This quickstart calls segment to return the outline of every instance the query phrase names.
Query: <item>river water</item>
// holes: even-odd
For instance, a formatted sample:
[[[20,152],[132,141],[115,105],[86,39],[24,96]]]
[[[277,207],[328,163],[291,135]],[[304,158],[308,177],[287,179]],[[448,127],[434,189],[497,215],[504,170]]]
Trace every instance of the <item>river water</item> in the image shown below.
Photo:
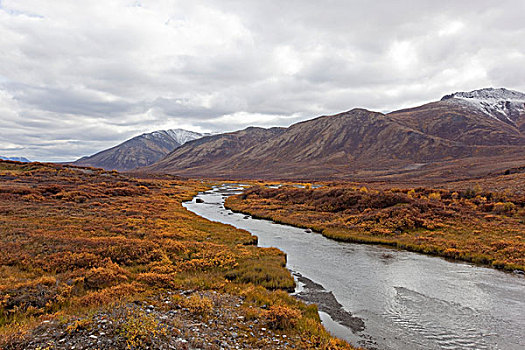
[[[287,267],[293,272],[307,278],[331,292],[346,311],[363,320],[365,326],[364,330],[354,331],[335,322],[329,314],[321,313],[321,317],[328,330],[354,345],[377,349],[525,349],[525,277],[461,262],[452,262],[440,258],[379,246],[337,242],[299,228],[274,223],[268,220],[253,219],[249,216],[232,212],[224,208],[224,199],[228,196],[239,192],[240,188],[224,186],[200,194],[190,202],[182,204],[189,210],[207,219],[232,225],[250,232],[259,237],[259,246],[279,248],[287,254]],[[196,198],[202,199],[205,203],[197,203]]]

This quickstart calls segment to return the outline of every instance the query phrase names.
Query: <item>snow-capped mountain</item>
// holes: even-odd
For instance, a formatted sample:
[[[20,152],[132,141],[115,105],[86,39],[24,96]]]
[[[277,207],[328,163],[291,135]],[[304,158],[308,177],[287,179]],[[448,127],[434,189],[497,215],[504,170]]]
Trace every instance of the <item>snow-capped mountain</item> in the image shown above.
[[[493,118],[503,121],[507,123],[515,124],[520,115],[525,113],[525,94],[523,93],[503,88],[485,88],[468,92],[457,92],[443,97],[442,100],[446,100],[455,99],[465,101],[479,110]]]
[[[125,171],[140,167],[149,165],[159,160],[178,147],[190,141],[209,135],[181,129],[171,129],[169,130],[160,130],[149,133],[145,133],[128,140],[112,148],[100,152],[94,155],[88,157],[84,157],[74,162],[77,165],[98,167],[110,170],[114,170]]]
[[[0,156],[0,160],[7,160],[23,162],[31,162],[31,161],[24,157],[10,157]]]

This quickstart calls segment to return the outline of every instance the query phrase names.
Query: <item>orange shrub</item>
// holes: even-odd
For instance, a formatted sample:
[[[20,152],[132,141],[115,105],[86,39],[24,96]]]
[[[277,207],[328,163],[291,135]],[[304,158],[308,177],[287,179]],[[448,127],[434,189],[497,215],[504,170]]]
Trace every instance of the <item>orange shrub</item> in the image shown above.
[[[503,202],[496,202],[493,207],[493,211],[499,214],[511,214],[515,212],[516,211],[516,207],[514,203],[510,202],[506,202],[502,203]]]
[[[264,317],[268,325],[272,329],[278,329],[282,330],[292,328],[296,325],[301,316],[301,312],[288,306],[278,305],[273,305],[264,313]]]
[[[114,266],[93,268],[86,273],[84,285],[90,289],[100,289],[109,287],[123,282],[128,280],[125,270],[122,269],[115,264],[112,265]]]

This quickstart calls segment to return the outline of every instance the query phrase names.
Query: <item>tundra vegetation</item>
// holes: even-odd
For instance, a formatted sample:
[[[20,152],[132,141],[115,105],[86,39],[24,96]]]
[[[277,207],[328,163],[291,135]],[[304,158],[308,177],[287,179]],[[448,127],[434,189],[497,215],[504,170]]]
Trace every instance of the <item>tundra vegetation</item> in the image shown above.
[[[227,198],[226,206],[233,210],[291,225],[312,229],[331,239],[349,242],[383,244],[418,252],[478,263],[508,270],[525,270],[525,194],[519,192],[514,194],[509,191],[484,191],[480,186],[460,190],[427,188],[369,188],[363,185],[329,183],[320,188],[313,189],[308,184],[303,188],[284,186],[280,188],[270,188],[263,186],[254,186],[242,194]]]
[[[69,335],[81,331],[92,325],[94,315],[101,310],[122,310],[118,328],[114,336],[121,339],[130,349],[153,345],[156,337],[168,337],[170,332],[176,332],[182,321],[173,320],[169,327],[161,326],[152,315],[125,306],[146,303],[159,309],[173,307],[185,310],[198,322],[208,322],[206,327],[212,329],[216,315],[229,308],[220,303],[229,296],[243,301],[233,322],[252,322],[253,327],[243,333],[243,347],[272,348],[258,330],[268,330],[281,336],[289,347],[319,349],[352,349],[348,344],[330,336],[322,326],[315,305],[306,305],[285,293],[294,287],[294,279],[285,267],[286,257],[279,249],[256,247],[257,238],[249,233],[223,224],[211,222],[186,210],[181,203],[211,186],[200,181],[168,177],[135,177],[96,169],[62,165],[1,161],[0,169],[0,348],[14,348],[30,337],[33,330],[44,322],[59,320]]]

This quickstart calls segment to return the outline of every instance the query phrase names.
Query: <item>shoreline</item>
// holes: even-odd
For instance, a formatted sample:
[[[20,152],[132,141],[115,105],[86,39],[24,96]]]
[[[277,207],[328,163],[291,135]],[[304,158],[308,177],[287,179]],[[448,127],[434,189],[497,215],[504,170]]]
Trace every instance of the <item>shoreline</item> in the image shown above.
[[[515,275],[521,276],[525,276],[525,268],[522,269],[518,267],[491,263],[488,258],[480,259],[476,257],[463,256],[459,258],[455,256],[446,254],[436,249],[429,250],[429,247],[422,247],[415,245],[410,245],[400,242],[387,241],[368,237],[342,237],[331,234],[325,229],[319,229],[307,224],[301,224],[299,225],[275,218],[254,213],[247,210],[242,210],[232,205],[231,200],[229,196],[223,206],[235,213],[249,215],[255,219],[259,219],[268,220],[278,224],[305,229],[320,234],[328,239],[340,242],[360,244],[377,245],[421,254],[430,256],[439,257],[454,262],[464,262],[483,267],[490,268]]]

